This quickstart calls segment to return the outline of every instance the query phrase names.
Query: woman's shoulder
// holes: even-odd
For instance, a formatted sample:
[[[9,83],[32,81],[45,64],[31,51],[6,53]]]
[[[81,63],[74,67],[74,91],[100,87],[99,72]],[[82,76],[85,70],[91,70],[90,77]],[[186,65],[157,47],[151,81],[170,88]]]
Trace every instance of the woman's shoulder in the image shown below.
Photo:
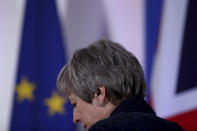
[[[121,112],[119,113],[106,119],[102,120],[98,122],[90,128],[90,131],[105,131],[109,130],[118,131],[131,131],[129,130],[135,131],[139,130],[149,131],[157,130],[174,131],[183,131],[183,129],[177,124],[164,119],[158,117],[154,115],[148,113],[130,112],[124,113],[126,112]]]

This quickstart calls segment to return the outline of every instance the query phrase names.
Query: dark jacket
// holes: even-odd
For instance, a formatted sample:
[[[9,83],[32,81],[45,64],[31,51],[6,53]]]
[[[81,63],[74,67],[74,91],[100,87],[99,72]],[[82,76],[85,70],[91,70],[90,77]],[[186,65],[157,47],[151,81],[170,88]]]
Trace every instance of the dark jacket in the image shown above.
[[[171,122],[167,120],[161,118],[157,116],[156,115],[152,108],[141,98],[131,98],[124,101],[112,112],[108,118],[100,121],[93,125],[89,130],[90,131],[183,131],[183,130],[177,123]]]

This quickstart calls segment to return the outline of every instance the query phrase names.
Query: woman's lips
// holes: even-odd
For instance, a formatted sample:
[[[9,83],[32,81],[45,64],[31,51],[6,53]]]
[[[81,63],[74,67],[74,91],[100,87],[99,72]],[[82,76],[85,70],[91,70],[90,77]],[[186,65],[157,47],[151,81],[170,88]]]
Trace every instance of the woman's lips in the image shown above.
[[[87,125],[84,124],[83,126],[87,131]]]

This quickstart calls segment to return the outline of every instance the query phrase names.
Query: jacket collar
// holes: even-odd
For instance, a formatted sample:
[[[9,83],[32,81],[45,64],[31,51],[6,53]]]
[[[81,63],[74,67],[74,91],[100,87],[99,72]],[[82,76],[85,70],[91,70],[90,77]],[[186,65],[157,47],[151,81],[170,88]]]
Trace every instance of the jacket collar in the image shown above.
[[[139,98],[133,97],[134,98],[129,98],[121,102],[114,110],[110,115],[110,117],[118,113],[123,112],[134,112],[149,113],[155,115],[157,114],[154,111],[143,98]]]

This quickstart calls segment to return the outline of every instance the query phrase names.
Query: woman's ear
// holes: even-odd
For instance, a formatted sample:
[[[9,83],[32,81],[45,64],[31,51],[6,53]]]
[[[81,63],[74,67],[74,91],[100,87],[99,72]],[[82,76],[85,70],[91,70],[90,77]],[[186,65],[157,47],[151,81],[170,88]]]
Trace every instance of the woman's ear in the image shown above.
[[[106,101],[106,91],[104,86],[101,86],[101,88],[100,86],[95,94],[95,97],[97,101],[97,104],[100,106],[104,106]]]

